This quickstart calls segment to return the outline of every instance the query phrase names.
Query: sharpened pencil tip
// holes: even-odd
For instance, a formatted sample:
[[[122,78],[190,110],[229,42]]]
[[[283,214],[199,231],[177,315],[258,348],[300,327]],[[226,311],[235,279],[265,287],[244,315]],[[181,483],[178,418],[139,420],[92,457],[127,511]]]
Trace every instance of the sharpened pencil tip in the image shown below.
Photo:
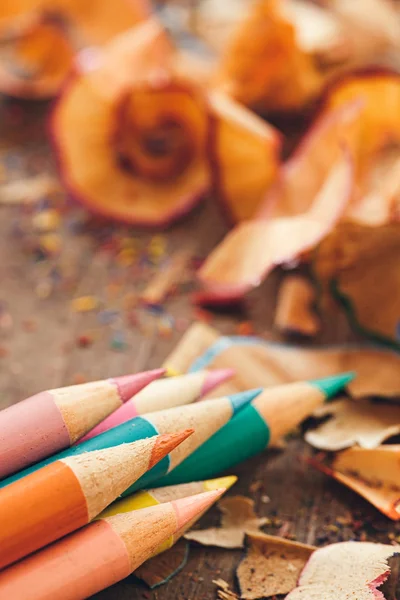
[[[256,389],[249,390],[232,395],[229,396],[232,406],[234,414],[238,412],[245,406],[254,400],[263,390],[263,388],[258,388]]]
[[[220,489],[224,488],[227,490],[231,488],[237,481],[238,477],[234,475],[229,475],[231,476],[226,476],[218,478],[208,480],[204,481],[204,487],[205,491],[211,491]]]
[[[219,369],[211,370],[207,372],[206,378],[203,384],[201,394],[205,395],[228,379],[230,379],[235,373],[234,369],[228,368],[223,369]]]
[[[153,467],[157,463],[165,456],[173,450],[191,435],[194,433],[194,429],[187,429],[180,432],[168,434],[165,434],[157,436],[151,455],[149,463],[149,469]]]
[[[347,372],[324,378],[312,380],[309,383],[319,388],[325,395],[327,399],[330,399],[345,388],[347,384],[351,382],[355,377],[357,373],[351,372]]]
[[[177,530],[182,528],[189,522],[197,517],[211,506],[215,501],[219,499],[226,490],[225,488],[219,488],[221,489],[201,493],[196,495],[183,498],[172,502],[174,508],[177,516],[178,525],[177,526]]]
[[[112,378],[112,380],[117,387],[121,399],[124,403],[131,399],[136,394],[142,389],[153,381],[161,377],[165,373],[165,369],[156,369],[154,370]]]

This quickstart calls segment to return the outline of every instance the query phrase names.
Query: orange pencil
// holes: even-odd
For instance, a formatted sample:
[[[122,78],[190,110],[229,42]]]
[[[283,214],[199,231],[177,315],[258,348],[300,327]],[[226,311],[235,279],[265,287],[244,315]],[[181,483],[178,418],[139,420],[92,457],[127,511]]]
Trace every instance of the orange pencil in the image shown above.
[[[0,598],[10,600],[82,600],[121,580],[129,575],[154,553],[155,549],[191,521],[207,509],[226,490],[216,490],[147,508],[105,518],[95,522],[25,559],[0,573]]]
[[[191,434],[194,430],[187,430],[179,433],[162,435],[135,442],[59,460],[4,488],[0,493],[0,568],[12,563],[24,556],[85,525],[94,518],[107,506],[144,473],[158,462]]]
[[[159,369],[141,373],[45,391],[39,393],[0,411],[0,478],[16,472],[72,445],[95,426],[148,384],[162,375],[165,370]]]

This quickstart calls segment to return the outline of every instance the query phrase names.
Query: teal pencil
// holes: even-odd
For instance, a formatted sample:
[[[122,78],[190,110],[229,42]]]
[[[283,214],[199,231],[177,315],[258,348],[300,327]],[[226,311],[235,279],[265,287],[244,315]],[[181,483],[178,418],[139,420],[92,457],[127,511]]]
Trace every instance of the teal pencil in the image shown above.
[[[316,408],[337,394],[353,379],[354,375],[350,373],[307,382],[298,382],[264,389],[251,403],[170,473],[153,483],[153,487],[172,485],[211,478],[266,449],[270,445],[276,442],[314,412]]]
[[[216,399],[207,400],[181,407],[177,407],[151,413],[137,417],[84,442],[55,455],[20,472],[0,482],[1,488],[57,460],[95,450],[103,449],[139,440],[163,433],[171,433],[192,427],[196,430],[192,436],[148,471],[132,486],[123,495],[127,495],[145,487],[171,471],[223,426],[239,411],[256,397],[262,390],[258,389]]]

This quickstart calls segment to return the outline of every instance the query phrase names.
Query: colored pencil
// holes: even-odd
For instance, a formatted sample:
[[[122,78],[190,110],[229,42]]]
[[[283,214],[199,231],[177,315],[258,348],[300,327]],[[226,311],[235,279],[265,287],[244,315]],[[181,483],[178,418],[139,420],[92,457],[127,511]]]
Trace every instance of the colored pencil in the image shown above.
[[[82,443],[67,449],[0,482],[0,488],[5,486],[57,460],[95,450],[103,449],[149,437],[162,433],[169,433],[189,427],[194,427],[195,431],[190,443],[183,444],[179,452],[174,451],[171,455],[167,456],[126,491],[125,496],[150,486],[154,480],[158,479],[173,469],[198,447],[208,439],[234,415],[259,394],[261,390],[253,390],[226,397],[210,400],[206,400],[186,406],[173,408],[146,414],[135,418]]]
[[[0,493],[0,568],[5,566],[67,534],[85,525],[95,517],[148,469],[189,436],[194,430],[187,431],[165,436],[160,436],[141,441],[60,460],[3,489]]]
[[[7,408],[0,412],[0,478],[5,477],[70,446],[149,383],[163,374],[164,370],[159,369],[152,371],[45,391],[37,394]]]
[[[174,501],[206,491],[222,489],[228,490],[238,481],[236,476],[231,475],[214,479],[206,480],[159,488],[139,491],[125,498],[115,501],[100,514],[99,518],[107,517],[160,504],[167,502]],[[194,521],[190,521],[181,529],[176,532],[155,550],[152,557],[172,547],[185,532],[204,514],[199,512]]]
[[[350,374],[341,374],[336,376],[305,382],[299,382],[264,389],[263,393],[259,395],[233,419],[169,474],[153,483],[154,487],[180,484],[186,482],[210,478],[263,451],[266,447],[275,443],[313,413],[315,409],[343,389],[354,376]]]
[[[87,440],[140,415],[191,403],[205,395],[215,387],[233,375],[233,369],[220,369],[219,370],[203,371],[154,381],[106,418],[79,441],[81,442]]]
[[[204,511],[221,496],[224,490],[207,492],[194,496],[102,519],[95,522],[23,560],[0,573],[0,597],[15,600],[82,600],[125,578],[151,556],[156,548]]]

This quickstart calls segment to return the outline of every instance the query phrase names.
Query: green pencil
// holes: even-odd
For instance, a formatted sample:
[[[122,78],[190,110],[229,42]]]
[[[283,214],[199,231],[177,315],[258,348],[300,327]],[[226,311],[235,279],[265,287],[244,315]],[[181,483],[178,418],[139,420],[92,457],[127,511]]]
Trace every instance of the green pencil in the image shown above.
[[[355,377],[351,372],[308,382],[299,382],[267,388],[228,423],[170,473],[153,483],[153,487],[172,485],[211,478],[266,449],[270,445],[277,441],[313,413],[315,409],[343,389]]]
[[[81,454],[85,452],[107,448],[154,436],[163,433],[171,433],[189,428],[195,428],[194,434],[187,440],[143,475],[139,480],[123,494],[126,495],[148,486],[154,480],[164,476],[181,462],[223,426],[238,412],[261,392],[262,388],[216,399],[206,400],[189,405],[176,407],[143,415],[126,422],[84,442],[46,459],[0,482],[0,489],[38,469],[57,460]]]

